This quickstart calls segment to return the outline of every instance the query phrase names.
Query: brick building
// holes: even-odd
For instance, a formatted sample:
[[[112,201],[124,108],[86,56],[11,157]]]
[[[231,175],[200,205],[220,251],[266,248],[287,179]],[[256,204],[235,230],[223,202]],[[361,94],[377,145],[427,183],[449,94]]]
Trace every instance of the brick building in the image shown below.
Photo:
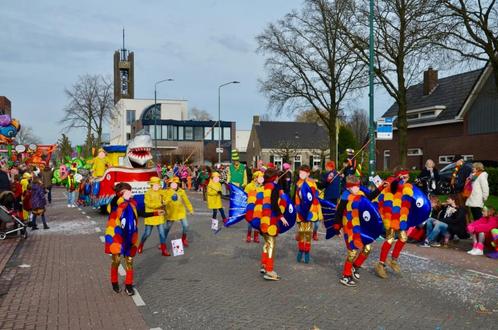
[[[433,159],[440,168],[452,162],[454,155],[459,154],[463,155],[466,159],[498,161],[498,93],[496,89],[491,66],[485,68],[438,79],[438,72],[430,67],[424,74],[424,78],[422,83],[409,87],[407,92],[408,110],[408,149],[407,166],[420,169],[427,159]],[[398,131],[395,127],[392,141],[377,141],[377,170],[391,169],[398,165],[399,157]],[[393,104],[382,117],[396,117],[398,110],[397,104]]]

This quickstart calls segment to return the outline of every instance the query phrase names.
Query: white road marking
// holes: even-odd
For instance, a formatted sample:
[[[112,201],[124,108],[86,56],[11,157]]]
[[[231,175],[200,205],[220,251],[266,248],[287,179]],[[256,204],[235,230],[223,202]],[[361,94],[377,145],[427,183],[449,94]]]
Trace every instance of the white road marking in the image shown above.
[[[95,227],[95,231],[98,233],[102,231],[101,230],[99,227]]]
[[[134,287],[135,293],[132,297],[133,300],[137,307],[138,306],[144,306],[146,305],[139,293],[139,291],[135,288]]]
[[[91,217],[87,215],[86,217],[87,219],[91,219]],[[93,223],[95,223],[95,221],[90,222]]]
[[[93,220],[89,222],[92,224],[96,224],[96,221]],[[89,218],[89,217],[88,216],[88,218]]]
[[[119,265],[118,269],[119,275],[124,276],[126,275],[126,272],[123,266],[121,265]]]
[[[212,212],[195,212],[194,215],[208,215],[212,216]]]
[[[81,213],[84,215],[87,213],[83,211]]]
[[[430,259],[423,257],[412,254],[405,252],[400,253],[403,255],[404,255],[420,259],[425,261],[429,261]]]
[[[162,328],[158,327],[154,327],[156,328],[150,328],[150,330],[162,330]]]
[[[479,274],[483,276],[492,278],[497,279],[498,279],[498,276],[493,275],[489,274],[474,270],[470,269],[467,269],[467,271],[474,273]]]
[[[78,207],[78,210],[81,211],[82,211],[82,209]]]
[[[101,241],[101,242],[105,242],[105,237],[103,236],[99,236],[99,237]]]
[[[32,266],[27,264],[26,264],[22,264],[17,267],[22,268],[29,268]]]

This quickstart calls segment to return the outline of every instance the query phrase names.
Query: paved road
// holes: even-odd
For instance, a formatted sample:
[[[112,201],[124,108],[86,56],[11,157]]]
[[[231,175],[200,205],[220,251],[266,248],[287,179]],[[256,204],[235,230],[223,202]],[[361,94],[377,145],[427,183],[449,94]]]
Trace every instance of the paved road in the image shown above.
[[[480,257],[478,262],[466,261],[463,268],[441,260],[433,249],[433,256],[422,248],[410,246],[402,257],[403,276],[392,275],[387,281],[377,278],[373,272],[373,262],[378,256],[378,246],[363,270],[361,284],[356,288],[348,288],[337,283],[345,255],[342,240],[338,238],[328,241],[322,240],[313,245],[312,261],[309,265],[297,264],[295,260],[296,245],[291,232],[278,238],[276,269],[283,278],[280,282],[265,282],[258,273],[261,248],[259,244],[245,243],[245,221],[214,236],[210,229],[210,216],[198,194],[192,192],[191,196],[197,215],[190,218],[190,247],[186,249],[186,256],[162,258],[156,247],[157,233],[148,241],[143,255],[137,259],[137,287],[146,305],[140,308],[144,318],[150,327],[193,329],[253,328],[324,329],[340,328],[365,329],[490,329],[497,326],[498,318],[498,269],[496,261]],[[459,251],[444,251],[446,258],[473,258]],[[180,224],[175,224],[168,239],[180,238],[181,233]],[[469,265],[474,265],[482,274],[467,270]]]

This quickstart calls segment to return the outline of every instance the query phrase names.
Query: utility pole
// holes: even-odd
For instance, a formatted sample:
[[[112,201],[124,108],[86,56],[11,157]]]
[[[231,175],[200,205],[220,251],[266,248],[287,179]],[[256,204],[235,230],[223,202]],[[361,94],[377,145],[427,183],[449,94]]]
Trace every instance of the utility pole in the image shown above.
[[[369,176],[374,176],[376,170],[375,149],[375,133],[374,110],[374,0],[370,0],[369,25],[370,32],[369,41],[369,140],[369,166],[368,170],[369,172]]]

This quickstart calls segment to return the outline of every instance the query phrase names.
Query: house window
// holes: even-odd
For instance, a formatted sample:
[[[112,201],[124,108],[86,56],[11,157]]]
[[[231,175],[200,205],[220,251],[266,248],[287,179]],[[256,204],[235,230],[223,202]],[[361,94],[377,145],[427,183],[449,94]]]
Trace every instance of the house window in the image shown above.
[[[231,127],[223,127],[223,140],[228,141],[232,140],[231,139]]]
[[[162,130],[161,128],[161,134],[158,134],[158,139],[164,139],[164,140],[168,139],[168,126],[166,125],[161,126]]]
[[[212,128],[210,127],[204,127],[204,140],[212,140]]]
[[[215,140],[219,140],[220,138],[220,128],[218,127],[214,127],[213,130],[213,139]]]
[[[300,155],[298,155],[294,157],[294,169],[295,171],[299,170],[299,166],[300,168],[302,164],[302,156]]]
[[[452,163],[454,156],[452,155],[442,155],[438,157],[438,163],[441,164],[448,164]]]
[[[201,141],[203,140],[203,127],[195,127],[194,130],[194,140]]]
[[[414,120],[419,118],[419,114],[408,114],[407,116],[407,120]]]
[[[441,112],[439,111],[437,112],[433,110],[434,111],[423,111],[423,112],[407,114],[407,120],[413,120],[425,118],[432,118],[437,117],[437,115]]]
[[[127,141],[131,140],[131,133],[126,133],[126,139]]]
[[[462,155],[465,162],[466,161],[472,161],[474,160],[474,156],[472,155]]]
[[[420,148],[412,148],[407,150],[407,156],[422,156],[423,154],[422,149]]]
[[[143,130],[148,133],[150,134],[150,126],[149,125],[145,125],[144,127],[143,125]]]
[[[183,126],[179,126],[177,127],[178,133],[178,140],[184,140],[184,128]]]
[[[390,150],[384,150],[383,157],[383,168],[384,170],[388,170],[389,168],[390,152]]]
[[[420,113],[420,117],[423,118],[434,117],[436,116],[436,112],[434,111],[428,111]]]
[[[315,168],[321,168],[321,157],[317,155],[313,155],[312,158],[312,167]]]
[[[136,111],[134,110],[126,110],[126,121],[127,125],[131,126],[135,121],[136,119]]]
[[[283,160],[282,156],[274,156],[274,158],[273,162],[276,168],[281,169],[282,169],[283,161]]]
[[[155,139],[157,138],[158,140],[161,139],[161,134],[162,126],[154,125],[152,126],[151,127],[151,133],[150,133],[152,138]]]
[[[193,127],[185,127],[185,132],[184,134],[185,140],[192,140],[193,138]]]

